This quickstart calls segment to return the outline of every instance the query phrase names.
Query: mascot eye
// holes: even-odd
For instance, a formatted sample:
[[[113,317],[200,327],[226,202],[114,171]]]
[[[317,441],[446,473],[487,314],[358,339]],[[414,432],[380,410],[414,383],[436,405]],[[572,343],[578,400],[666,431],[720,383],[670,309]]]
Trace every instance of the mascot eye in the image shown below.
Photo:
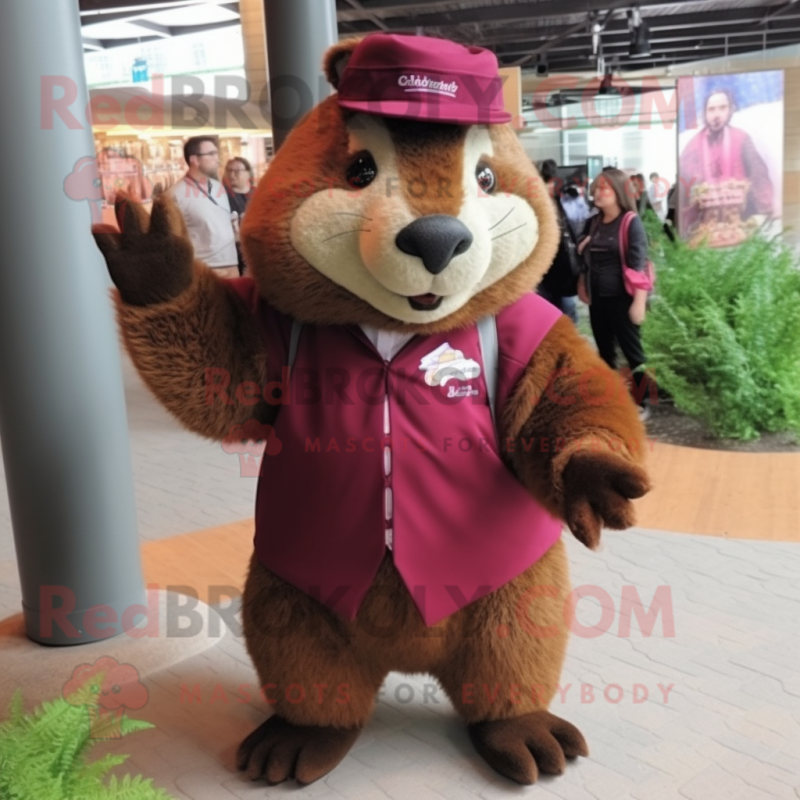
[[[479,164],[476,170],[476,179],[482,191],[487,194],[491,193],[494,189],[496,184],[495,174],[489,166],[485,164]]]
[[[377,175],[377,166],[372,156],[368,152],[358,156],[348,169],[346,175],[346,179],[348,184],[351,188],[358,189],[364,188],[374,181]]]

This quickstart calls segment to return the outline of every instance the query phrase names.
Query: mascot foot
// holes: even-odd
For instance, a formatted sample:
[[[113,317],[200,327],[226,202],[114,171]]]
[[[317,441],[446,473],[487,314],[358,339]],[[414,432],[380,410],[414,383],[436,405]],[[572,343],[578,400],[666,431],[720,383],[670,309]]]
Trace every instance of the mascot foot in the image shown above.
[[[577,728],[570,723],[546,711],[538,711],[514,718],[482,722],[469,725],[470,737],[476,749],[492,768],[502,775],[521,784],[534,784],[540,774],[559,774],[564,771],[567,757],[588,756],[588,748],[583,736]]]
[[[360,733],[360,728],[347,729],[317,726],[297,726],[274,714],[242,742],[237,753],[237,769],[246,771],[252,780],[264,779],[272,786],[294,778],[302,785],[310,784],[329,773],[345,756]]]

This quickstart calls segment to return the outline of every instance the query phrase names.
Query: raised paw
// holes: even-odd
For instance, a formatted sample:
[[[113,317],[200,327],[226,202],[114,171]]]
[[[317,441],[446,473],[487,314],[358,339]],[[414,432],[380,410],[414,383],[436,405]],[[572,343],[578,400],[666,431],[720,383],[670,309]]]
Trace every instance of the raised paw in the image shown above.
[[[120,195],[115,202],[115,211],[119,231],[108,225],[95,225],[92,230],[97,245],[105,258],[110,275],[125,302],[134,305],[148,305],[173,299],[186,289],[192,281],[193,249],[180,210],[169,195],[161,195],[154,201],[152,211],[149,215],[142,205]]]
[[[481,722],[469,726],[470,737],[477,751],[493,769],[502,775],[521,784],[534,784],[540,774],[560,774],[564,771],[567,759],[588,755],[588,747],[582,734],[574,725],[546,711],[538,711],[514,718]]]
[[[237,768],[248,773],[252,780],[264,779],[272,786],[294,778],[301,785],[309,784],[328,774],[345,756],[360,733],[359,728],[347,729],[325,726],[297,726],[277,715],[273,715],[242,742],[237,753]]]
[[[634,525],[635,517],[633,506],[630,500],[643,496],[650,488],[648,477],[642,468],[612,453],[576,453],[568,462],[563,472],[563,488],[565,520],[576,538],[593,550],[599,543],[602,526],[620,530]]]

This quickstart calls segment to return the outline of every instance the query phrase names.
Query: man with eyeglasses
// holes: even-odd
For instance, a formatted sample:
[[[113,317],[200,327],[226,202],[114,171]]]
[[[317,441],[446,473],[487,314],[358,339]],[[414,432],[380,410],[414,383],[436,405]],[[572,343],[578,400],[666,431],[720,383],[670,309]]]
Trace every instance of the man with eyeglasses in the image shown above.
[[[201,260],[221,277],[234,278],[239,276],[238,261],[231,208],[227,193],[217,178],[220,161],[216,138],[208,136],[196,136],[188,139],[184,145],[184,157],[188,166],[187,174],[169,190],[182,213],[194,248],[196,258]]]

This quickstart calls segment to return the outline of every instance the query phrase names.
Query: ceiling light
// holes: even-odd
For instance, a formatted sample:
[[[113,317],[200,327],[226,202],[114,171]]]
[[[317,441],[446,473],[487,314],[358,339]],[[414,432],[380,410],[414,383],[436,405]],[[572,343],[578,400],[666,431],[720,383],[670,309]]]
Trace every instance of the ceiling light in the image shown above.
[[[601,46],[601,37],[602,27],[597,18],[596,14],[592,14],[590,17],[590,29],[592,40],[592,55],[596,57],[600,54]]]
[[[629,54],[632,57],[637,57],[646,56],[651,54],[651,48],[649,38],[649,27],[642,19],[638,6],[633,8],[628,12],[629,30],[631,36]]]

